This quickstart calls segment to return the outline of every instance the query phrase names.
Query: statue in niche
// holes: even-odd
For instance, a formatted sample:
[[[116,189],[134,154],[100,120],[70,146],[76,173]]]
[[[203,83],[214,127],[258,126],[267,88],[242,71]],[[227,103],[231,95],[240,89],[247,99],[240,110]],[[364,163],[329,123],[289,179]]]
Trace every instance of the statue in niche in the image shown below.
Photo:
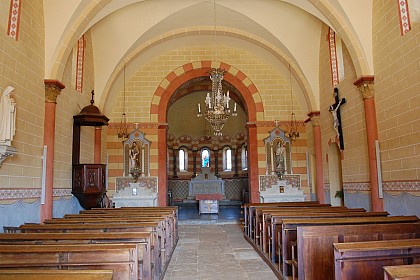
[[[275,155],[275,170],[277,174],[281,177],[285,172],[285,164],[286,154],[286,150],[283,144],[279,141],[276,148]]]
[[[133,141],[129,149],[130,163],[130,170],[135,169],[139,169],[140,165],[140,150],[138,146],[137,142]]]
[[[0,101],[0,144],[2,145],[11,146],[11,142],[15,134],[16,114],[16,104],[13,95],[14,91],[14,87],[8,86],[3,92]]]

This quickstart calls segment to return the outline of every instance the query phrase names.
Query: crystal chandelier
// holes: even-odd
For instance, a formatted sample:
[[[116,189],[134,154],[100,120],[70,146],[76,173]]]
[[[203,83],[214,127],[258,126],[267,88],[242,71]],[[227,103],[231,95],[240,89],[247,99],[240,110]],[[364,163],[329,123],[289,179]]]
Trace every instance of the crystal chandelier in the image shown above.
[[[223,135],[221,131],[223,128],[227,120],[231,116],[237,116],[236,106],[236,102],[234,105],[234,109],[232,113],[230,109],[229,104],[230,99],[228,90],[226,94],[223,94],[222,89],[222,83],[223,77],[226,71],[220,68],[214,68],[209,72],[212,83],[212,89],[211,93],[207,93],[205,100],[205,110],[204,115],[205,119],[209,122],[214,131],[214,136],[221,136]],[[198,112],[197,116],[200,117],[203,115],[201,111],[201,105],[199,102],[198,107]]]
[[[289,79],[291,90],[290,92],[291,96],[292,111],[291,116],[290,125],[290,129],[288,133],[288,137],[292,140],[290,141],[295,141],[298,137],[299,139],[298,125],[293,108],[293,101],[292,96],[293,98],[292,89],[292,85],[291,74],[290,63],[289,66]]]
[[[118,128],[117,134],[119,139],[123,139],[121,140],[124,141],[128,138],[128,129],[127,120],[125,112],[125,107],[126,79],[126,75],[125,77],[126,71],[126,66],[124,63],[124,67],[123,74],[124,80],[123,99],[123,111],[119,127]]]

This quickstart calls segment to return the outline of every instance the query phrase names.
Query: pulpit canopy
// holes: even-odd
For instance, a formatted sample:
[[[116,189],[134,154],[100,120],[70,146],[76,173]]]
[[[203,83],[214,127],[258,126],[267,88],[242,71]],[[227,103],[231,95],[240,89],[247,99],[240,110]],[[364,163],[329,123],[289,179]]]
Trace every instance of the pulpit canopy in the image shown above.
[[[94,91],[92,91],[92,98],[90,102],[91,104],[83,108],[80,113],[74,116],[73,115],[74,121],[74,125],[79,126],[99,126],[108,125],[109,118],[108,118],[103,114],[101,112],[98,107],[94,105],[94,101],[93,97],[94,95]]]

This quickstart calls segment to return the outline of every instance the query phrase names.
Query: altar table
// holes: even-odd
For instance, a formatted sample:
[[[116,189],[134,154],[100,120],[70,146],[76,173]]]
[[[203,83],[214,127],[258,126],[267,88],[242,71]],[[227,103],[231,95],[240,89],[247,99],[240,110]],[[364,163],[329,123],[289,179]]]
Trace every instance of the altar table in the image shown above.
[[[223,198],[225,197],[221,194],[196,194],[196,198],[199,202],[199,214],[206,213],[214,213],[218,214],[219,212],[219,200],[225,199]]]

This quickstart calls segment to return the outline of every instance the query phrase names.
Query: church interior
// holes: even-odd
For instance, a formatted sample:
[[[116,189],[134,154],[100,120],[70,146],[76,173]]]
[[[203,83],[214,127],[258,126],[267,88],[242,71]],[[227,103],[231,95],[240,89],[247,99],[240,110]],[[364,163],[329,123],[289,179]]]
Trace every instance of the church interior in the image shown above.
[[[299,223],[297,233],[299,245],[281,251],[282,225],[296,228],[297,222],[289,219],[318,214],[317,219],[345,218],[369,237],[368,223],[377,223],[384,236],[393,234],[414,240],[420,236],[420,114],[420,2],[416,0],[176,0],[30,0],[0,0],[0,233],[0,244],[10,241],[6,235],[18,232],[42,232],[35,225],[48,225],[76,215],[116,222],[110,214],[127,219],[134,216],[153,230],[138,237],[138,271],[124,274],[125,268],[102,272],[104,279],[208,279],[210,271],[199,269],[198,260],[210,253],[195,253],[196,271],[188,278],[175,267],[185,267],[181,257],[191,251],[190,243],[223,256],[217,265],[229,262],[232,255],[240,259],[238,268],[212,275],[224,279],[324,279],[335,268],[319,262],[323,269],[310,274],[310,256],[299,254],[300,249],[313,250],[304,236],[316,233],[314,220],[305,227]],[[134,250],[110,243],[108,247],[96,245],[95,251]],[[1,260],[15,245],[9,244],[0,250],[0,272],[7,267]],[[334,242],[334,251],[350,252],[345,234],[341,247]],[[402,240],[400,246],[420,249],[420,242]],[[418,256],[401,262],[414,266],[419,277]],[[401,223],[398,234],[388,230],[386,223]],[[231,252],[222,254],[218,249],[223,246],[231,248]],[[63,239],[71,237],[71,230],[63,229]],[[248,265],[256,265],[252,271],[240,270]],[[381,274],[392,274],[394,268],[390,267]],[[66,277],[77,279],[68,268]],[[340,221],[336,232],[347,226]],[[205,264],[214,269],[216,260]],[[320,220],[318,225],[321,229],[326,222]],[[134,238],[127,233],[120,238]],[[98,233],[97,240],[106,238]]]

